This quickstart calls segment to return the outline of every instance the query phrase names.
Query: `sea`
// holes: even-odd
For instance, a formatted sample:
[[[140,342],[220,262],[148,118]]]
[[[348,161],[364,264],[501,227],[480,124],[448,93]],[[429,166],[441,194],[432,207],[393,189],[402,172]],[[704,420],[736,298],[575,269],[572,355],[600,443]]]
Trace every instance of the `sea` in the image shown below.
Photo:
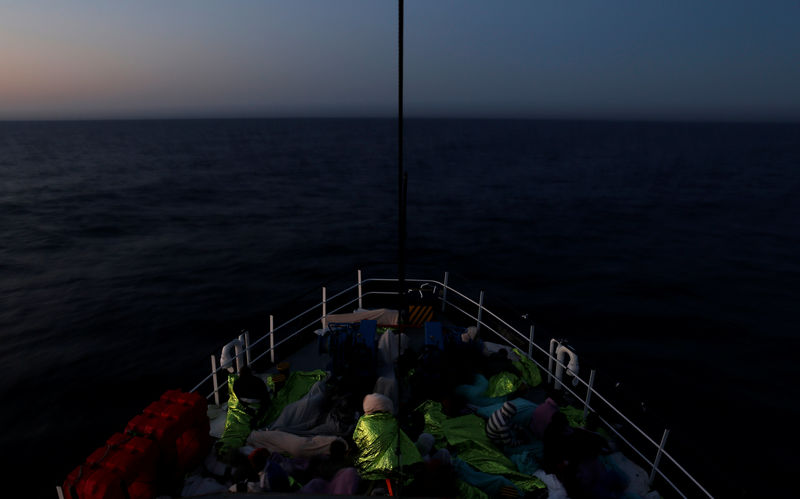
[[[535,326],[535,339],[545,348],[550,337],[566,339],[577,350],[583,374],[592,369],[611,400],[619,400],[657,441],[669,429],[666,449],[716,497],[757,497],[787,488],[800,463],[794,440],[800,415],[798,352],[800,348],[800,124],[408,119],[405,125],[405,164],[408,175],[407,256],[409,277],[449,278],[450,285],[513,314],[515,320]],[[397,275],[397,121],[389,119],[201,119],[189,120],[0,122],[0,437],[3,489],[28,497],[56,497],[56,486],[95,449],[167,388],[189,389],[210,371],[209,356],[246,327],[254,336],[266,332],[269,319],[299,299],[317,303],[322,284],[355,283],[358,268],[367,278]]]

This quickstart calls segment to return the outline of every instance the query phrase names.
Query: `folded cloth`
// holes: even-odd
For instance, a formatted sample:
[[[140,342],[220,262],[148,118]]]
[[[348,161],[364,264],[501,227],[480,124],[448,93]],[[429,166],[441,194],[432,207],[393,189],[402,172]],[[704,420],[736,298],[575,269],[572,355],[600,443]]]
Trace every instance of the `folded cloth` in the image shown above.
[[[380,412],[394,413],[394,407],[391,399],[381,394],[374,393],[366,396],[363,401],[363,410],[365,414],[372,414]]]

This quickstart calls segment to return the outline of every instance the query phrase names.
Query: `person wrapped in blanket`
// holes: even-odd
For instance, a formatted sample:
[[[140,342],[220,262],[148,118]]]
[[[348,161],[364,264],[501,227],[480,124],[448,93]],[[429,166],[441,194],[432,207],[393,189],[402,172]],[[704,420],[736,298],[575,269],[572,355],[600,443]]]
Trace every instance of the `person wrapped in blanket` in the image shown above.
[[[492,443],[500,448],[517,446],[519,442],[515,437],[512,430],[512,419],[517,411],[516,406],[511,402],[507,401],[497,410],[491,415],[486,424],[486,432],[487,436]]]
[[[544,433],[544,451],[543,468],[549,473],[555,474],[565,487],[571,499],[597,498],[604,499],[622,499],[629,482],[629,478],[617,470],[607,468],[600,457],[612,452],[608,441],[598,434],[585,429],[570,426],[564,413],[555,411]]]
[[[270,404],[271,399],[270,394],[264,381],[253,374],[249,367],[243,367],[239,374],[229,373],[228,377],[229,399],[225,425],[222,436],[215,445],[217,456],[224,463],[233,464],[237,457],[237,450],[244,445],[252,430],[259,426]]]
[[[357,492],[360,481],[357,471],[353,468],[347,455],[348,447],[343,440],[333,440],[329,447],[329,455],[323,455],[306,458],[289,457],[277,452],[271,452],[265,448],[257,448],[248,453],[246,465],[239,466],[233,478],[234,483],[228,490],[232,492],[262,493],[266,492],[285,493],[294,492],[324,495],[352,495]]]

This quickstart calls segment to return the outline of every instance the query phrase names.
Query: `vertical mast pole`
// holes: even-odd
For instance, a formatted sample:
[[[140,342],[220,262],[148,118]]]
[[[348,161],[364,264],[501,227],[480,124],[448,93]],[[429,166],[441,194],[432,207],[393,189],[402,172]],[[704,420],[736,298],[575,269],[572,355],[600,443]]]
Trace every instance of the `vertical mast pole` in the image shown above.
[[[405,249],[406,227],[406,199],[407,175],[404,170],[403,157],[403,61],[404,39],[404,0],[399,0],[398,5],[398,88],[398,289],[401,313],[406,311],[405,292]]]
[[[403,0],[398,0],[398,141],[398,274],[398,296],[400,303],[400,315],[398,324],[403,324],[403,317],[407,315],[407,304],[405,290],[405,247],[406,225],[406,202],[407,174],[404,170],[403,159],[403,59],[404,5]],[[395,443],[395,451],[398,465],[402,477],[403,469],[398,427],[397,441]],[[401,334],[397,334],[398,356],[402,350]],[[396,495],[401,496],[402,481],[398,480],[396,485],[397,489]]]

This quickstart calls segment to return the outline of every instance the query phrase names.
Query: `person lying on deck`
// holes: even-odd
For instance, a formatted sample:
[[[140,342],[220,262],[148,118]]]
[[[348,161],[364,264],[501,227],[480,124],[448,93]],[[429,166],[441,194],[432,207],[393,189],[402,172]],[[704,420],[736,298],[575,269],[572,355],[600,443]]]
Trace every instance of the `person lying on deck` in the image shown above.
[[[518,442],[512,432],[512,419],[517,411],[516,406],[511,402],[506,401],[499,409],[495,411],[487,421],[486,426],[486,434],[491,442],[500,448],[517,446]]]

